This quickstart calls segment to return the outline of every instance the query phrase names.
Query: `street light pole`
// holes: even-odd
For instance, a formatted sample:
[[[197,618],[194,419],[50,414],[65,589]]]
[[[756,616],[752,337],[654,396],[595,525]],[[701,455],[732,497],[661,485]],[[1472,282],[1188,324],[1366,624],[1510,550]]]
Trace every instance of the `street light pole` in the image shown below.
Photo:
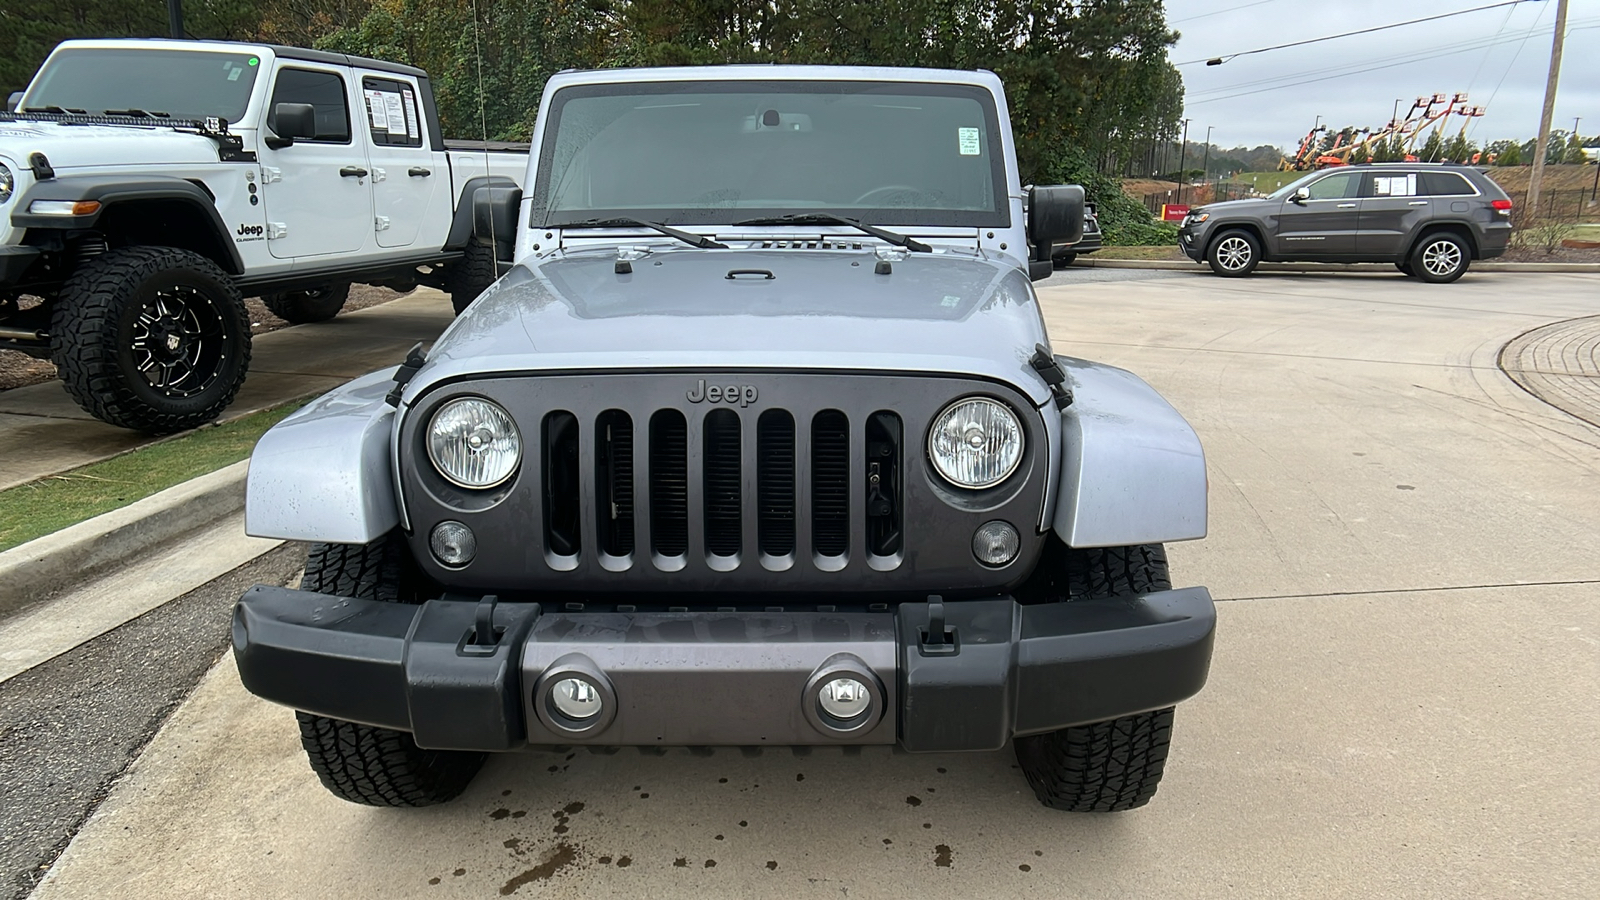
[[[1183,129],[1180,145],[1180,164],[1178,170],[1178,205],[1182,206],[1184,195],[1184,168],[1186,161],[1187,130],[1190,120],[1186,118],[1182,120]]]
[[[1210,138],[1214,126],[1207,126],[1206,139],[1203,158],[1202,173],[1202,181],[1209,181],[1209,160]]]
[[[181,0],[167,0],[170,34],[172,38],[180,40],[184,38],[182,5]]]

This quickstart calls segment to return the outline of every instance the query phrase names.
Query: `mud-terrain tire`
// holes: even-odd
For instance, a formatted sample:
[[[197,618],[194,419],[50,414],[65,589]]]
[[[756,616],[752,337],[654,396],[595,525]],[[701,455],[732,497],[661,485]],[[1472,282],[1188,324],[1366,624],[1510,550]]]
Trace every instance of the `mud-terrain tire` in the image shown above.
[[[458,317],[474,301],[497,280],[497,266],[493,249],[474,240],[467,243],[461,261],[449,264],[444,277],[446,291],[450,294],[454,312]]]
[[[1019,765],[1041,804],[1054,809],[1079,812],[1119,812],[1143,806],[1153,797],[1162,776],[1170,742],[1174,710],[1167,708],[1015,739],[1014,746]],[[1062,576],[1069,601],[1171,589],[1165,548],[1157,544],[1128,547],[1066,550]]]
[[[1442,284],[1454,282],[1465,274],[1471,263],[1471,252],[1466,242],[1456,234],[1448,232],[1436,232],[1424,236],[1414,247],[1409,261],[1415,276],[1427,283]]]
[[[419,749],[408,733],[296,711],[302,742],[311,767],[326,788],[337,797],[354,803],[386,807],[422,807],[446,802],[462,794],[484,761],[484,753]],[[310,547],[301,589],[382,602],[417,603],[421,599],[404,588],[416,576],[406,573],[407,560],[403,544],[392,534],[366,545],[315,544]]]
[[[1056,254],[1052,256],[1052,262],[1053,268],[1059,270],[1064,269],[1072,265],[1075,261],[1077,257],[1077,253],[1073,251],[1067,251]]]
[[[305,324],[330,320],[338,314],[348,299],[351,284],[347,282],[328,285],[315,289],[264,294],[260,297],[263,303],[274,315],[293,324]]]
[[[1261,260],[1261,244],[1251,232],[1236,229],[1223,232],[1215,237],[1207,248],[1206,260],[1214,273],[1223,277],[1242,277],[1251,275]]]
[[[154,434],[166,434],[199,426],[215,419],[233,400],[246,376],[251,354],[250,325],[242,297],[230,278],[211,261],[191,251],[162,247],[131,247],[107,251],[85,263],[67,279],[51,310],[52,359],[70,396],[87,412],[106,423]]]

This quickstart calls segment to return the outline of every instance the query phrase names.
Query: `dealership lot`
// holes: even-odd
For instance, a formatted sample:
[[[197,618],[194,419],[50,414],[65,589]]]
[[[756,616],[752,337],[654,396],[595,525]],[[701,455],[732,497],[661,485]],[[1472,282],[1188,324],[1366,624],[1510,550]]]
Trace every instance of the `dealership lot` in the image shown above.
[[[1498,367],[1502,346],[1546,324],[1600,314],[1593,275],[1478,273],[1443,288],[1385,274],[1265,275],[1236,282],[1185,273],[1070,270],[1039,286],[1056,351],[1125,366],[1151,382],[1192,422],[1208,449],[1212,536],[1171,547],[1175,583],[1208,585],[1221,603],[1212,683],[1179,711],[1168,776],[1149,808],[1105,818],[1064,815],[1037,807],[1008,754],[920,756],[882,752],[742,755],[536,754],[495,757],[460,801],[423,811],[369,810],[328,798],[304,763],[291,714],[245,694],[227,657],[207,675],[56,863],[36,897],[484,896],[1124,896],[1573,897],[1600,890],[1600,771],[1592,749],[1600,743],[1600,429],[1529,394]],[[1528,356],[1539,383],[1582,387],[1592,371],[1562,369],[1572,352]],[[164,640],[119,628],[98,641]],[[0,743],[26,730],[27,722],[3,722]],[[1592,391],[1550,390],[1580,407]],[[226,642],[226,622],[215,621],[212,644]]]

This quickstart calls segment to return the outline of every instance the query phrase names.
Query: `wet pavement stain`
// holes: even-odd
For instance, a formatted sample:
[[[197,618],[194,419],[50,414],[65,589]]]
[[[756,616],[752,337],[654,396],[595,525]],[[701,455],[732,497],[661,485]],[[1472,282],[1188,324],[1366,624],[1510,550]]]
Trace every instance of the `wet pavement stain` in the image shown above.
[[[882,843],[887,846],[888,845],[892,845],[892,840],[888,838],[883,838]]]
[[[438,877],[429,878],[428,885],[437,885],[441,883],[441,879]]]
[[[460,877],[465,875],[467,871],[465,868],[458,868],[452,872],[453,877]]]
[[[577,859],[577,850],[569,844],[561,843],[556,846],[542,863],[508,880],[499,890],[500,895],[509,896],[525,885],[535,882],[548,880],[561,870],[572,864]]]
[[[625,868],[631,866],[633,861],[630,856],[623,856],[617,859],[616,864],[619,868]]]
[[[925,829],[931,829],[931,822],[926,822],[921,826]]]
[[[723,834],[717,834],[714,838],[715,840],[720,841],[724,840],[725,838]]]
[[[716,867],[717,861],[713,859],[707,859],[704,863],[704,868],[708,869]]]
[[[916,807],[921,805],[923,801],[918,797],[914,795],[906,796],[905,802],[912,807]]]
[[[638,795],[640,799],[648,799],[651,795],[647,792],[642,792]]]
[[[936,772],[940,774],[947,774],[947,769],[943,767],[937,767]]]
[[[489,814],[490,819],[501,820],[508,818],[512,812],[508,809],[503,807],[495,810]]]
[[[679,857],[674,860],[673,865],[674,867],[685,868],[689,865],[686,857]]]
[[[519,819],[525,817],[528,811],[524,810],[519,810],[511,813],[511,818],[515,819]]]
[[[802,773],[797,773],[796,778],[796,782],[803,782],[805,779],[805,775]]]
[[[1027,864],[1022,864],[1018,866],[1019,870],[1025,873],[1027,872],[1031,872],[1031,866]]]
[[[509,838],[502,843],[504,847],[515,852],[519,849],[521,842],[520,838]]]
[[[775,871],[778,867],[778,862],[774,860],[770,860],[765,863],[766,868],[770,871]]]
[[[950,846],[943,844],[935,845],[935,865],[939,867],[944,867],[948,868],[952,866],[952,852]]]
[[[1042,857],[1042,851],[1040,850],[1036,850],[1034,851],[1033,851],[1035,856],[1038,857]]]
[[[568,815],[574,815],[585,810],[585,803],[578,801],[574,801],[563,807],[562,811]]]
[[[738,823],[740,827],[748,827],[748,823],[746,820],[742,820]]]
[[[719,784],[724,784],[728,783],[728,779],[725,777],[717,779]]]
[[[612,857],[608,856],[603,856],[598,858],[597,862],[602,865],[610,865],[612,862]]]
[[[506,789],[502,791],[502,796],[509,796],[513,793],[511,789]]]

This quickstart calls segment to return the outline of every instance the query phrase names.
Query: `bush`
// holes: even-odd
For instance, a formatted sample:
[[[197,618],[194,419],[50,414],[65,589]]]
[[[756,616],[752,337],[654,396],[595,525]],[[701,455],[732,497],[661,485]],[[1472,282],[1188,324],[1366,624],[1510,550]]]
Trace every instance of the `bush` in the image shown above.
[[[1573,223],[1549,219],[1545,219],[1536,223],[1517,229],[1513,236],[1514,244],[1519,247],[1542,250],[1546,255],[1554,255],[1562,246],[1563,241],[1572,235],[1576,227]]]

